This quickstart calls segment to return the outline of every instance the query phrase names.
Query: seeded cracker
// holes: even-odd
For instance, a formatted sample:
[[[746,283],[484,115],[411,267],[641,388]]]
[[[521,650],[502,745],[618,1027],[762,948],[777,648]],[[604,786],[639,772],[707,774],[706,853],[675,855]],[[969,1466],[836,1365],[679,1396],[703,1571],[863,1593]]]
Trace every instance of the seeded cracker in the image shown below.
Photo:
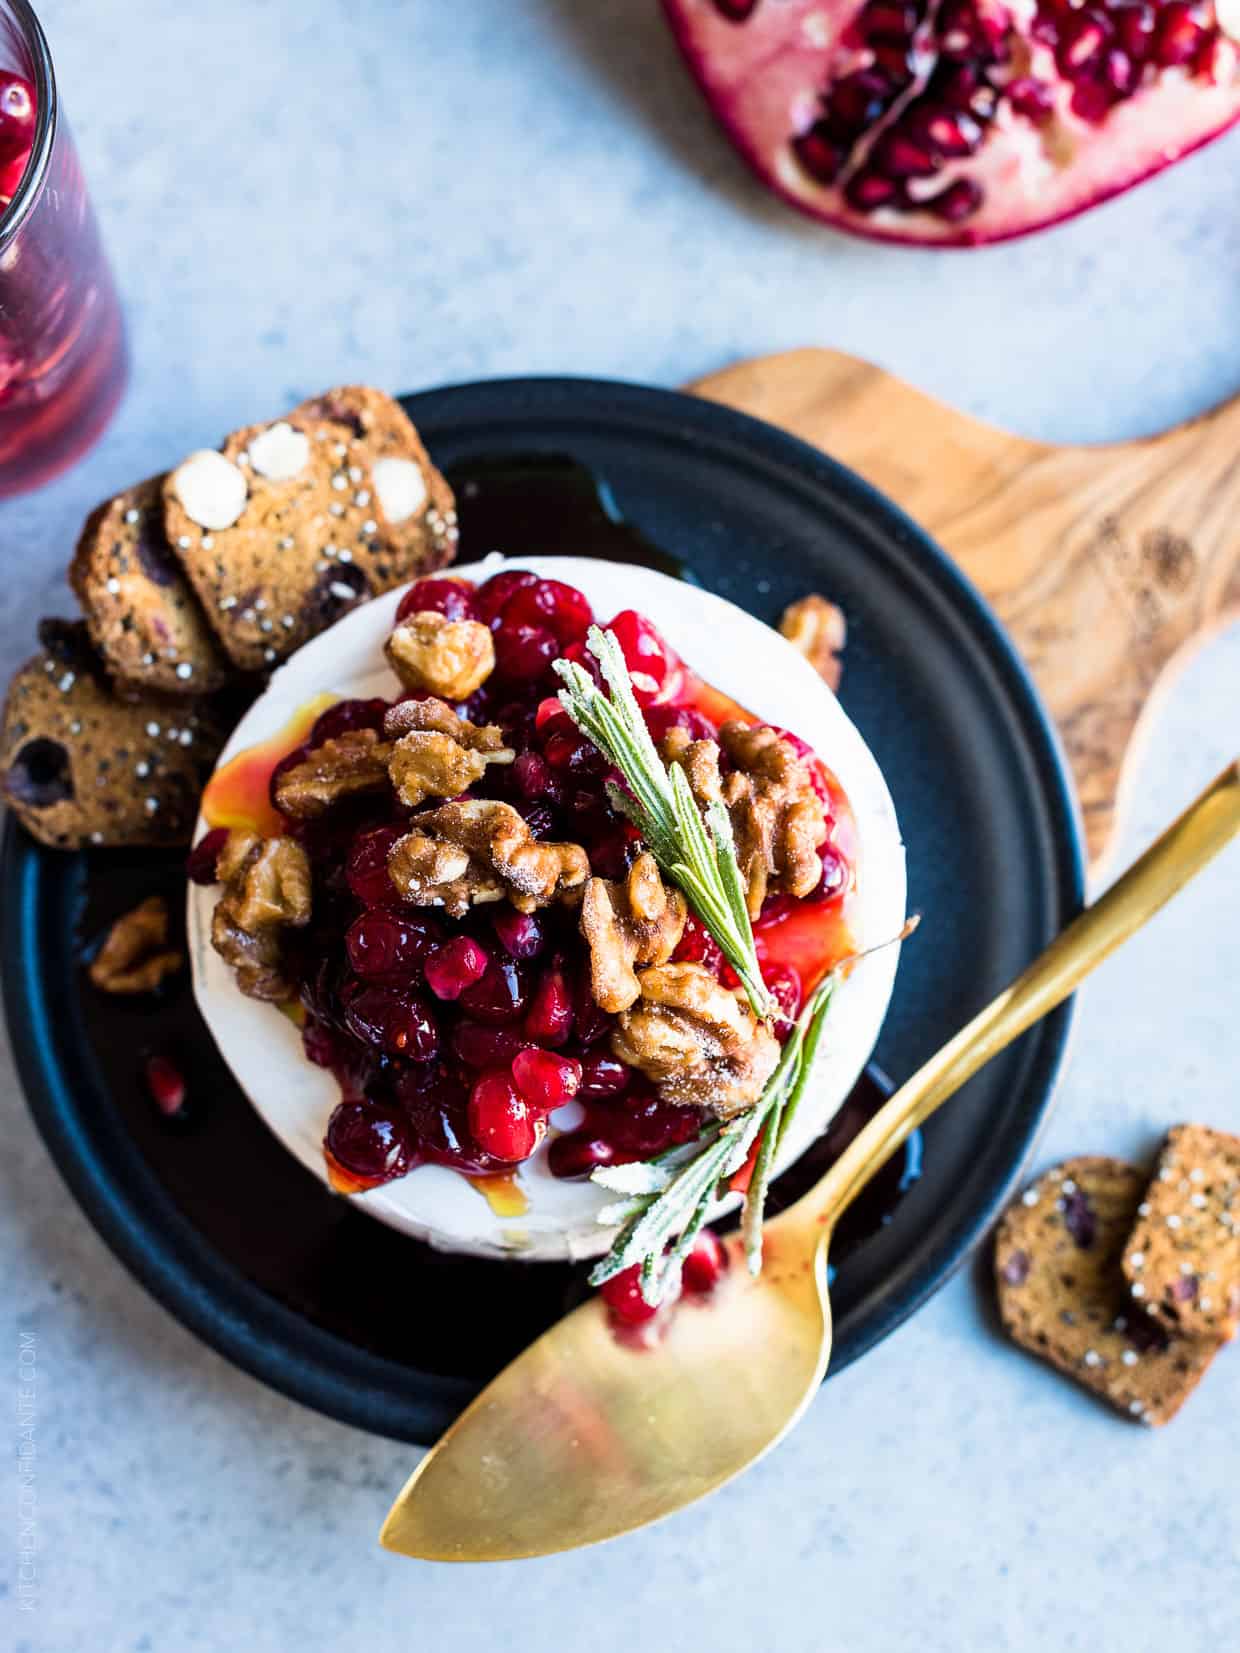
[[[75,849],[87,846],[181,845],[190,841],[200,793],[222,744],[222,732],[200,705],[162,695],[133,700],[117,698],[88,642],[84,626],[50,628],[46,636],[56,646],[29,661],[14,675],[0,725],[0,796],[36,838],[54,848]]]
[[[1079,1157],[1047,1172],[1012,1205],[1000,1224],[994,1251],[1000,1315],[1012,1339],[1087,1387],[1133,1419],[1155,1426],[1169,1422],[1195,1388],[1221,1345],[1219,1338],[1176,1338],[1131,1301],[1121,1267],[1122,1256],[1146,1190],[1146,1173],[1121,1161],[1103,1157]]]
[[[68,575],[81,604],[92,641],[110,674],[128,685],[189,697],[211,693],[225,685],[232,672],[212,633],[186,576],[168,546],[163,527],[162,476],[135,486],[94,510],[84,528]]]
[[[347,386],[302,404],[283,419],[242,429],[227,437],[221,451],[202,450],[181,463],[164,483],[165,528],[170,546],[187,573],[228,656],[243,671],[269,668],[363,600],[451,562],[457,543],[456,513],[450,488],[431,463],[410,421],[397,403],[377,390]]]
[[[1240,1325],[1240,1137],[1192,1124],[1172,1128],[1144,1197],[1122,1261],[1129,1289],[1155,1317],[1171,1331],[1194,1336],[1231,1339]]]

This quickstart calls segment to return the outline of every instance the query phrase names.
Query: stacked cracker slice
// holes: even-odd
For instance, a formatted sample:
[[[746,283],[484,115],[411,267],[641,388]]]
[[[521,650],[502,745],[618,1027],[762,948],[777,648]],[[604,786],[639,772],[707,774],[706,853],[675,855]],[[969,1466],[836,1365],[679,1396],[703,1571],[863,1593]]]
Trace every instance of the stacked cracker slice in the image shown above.
[[[1044,1174],[1009,1210],[997,1231],[995,1265],[1000,1311],[1011,1337],[1138,1421],[1159,1426],[1175,1416],[1221,1349],[1240,1329],[1240,1137],[1193,1124],[1170,1130],[1152,1175],[1124,1162],[1100,1156],[1072,1159]]]
[[[13,679],[0,728],[0,792],[35,837],[57,848],[183,843],[192,831],[199,795],[230,721],[216,703],[222,691],[249,684],[363,600],[451,562],[458,537],[453,497],[400,405],[378,390],[354,386],[328,391],[272,422],[236,430],[218,449],[194,453],[169,473],[145,480],[100,506],[87,520],[69,574],[84,615],[78,624],[48,623],[41,631],[44,652],[25,664]]]

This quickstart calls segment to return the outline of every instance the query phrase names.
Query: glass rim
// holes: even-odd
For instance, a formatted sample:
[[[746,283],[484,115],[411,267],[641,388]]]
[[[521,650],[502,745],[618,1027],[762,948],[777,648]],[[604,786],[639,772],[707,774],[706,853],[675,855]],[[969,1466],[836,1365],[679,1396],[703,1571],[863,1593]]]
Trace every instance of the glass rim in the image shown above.
[[[0,0],[0,8],[9,12],[25,43],[31,59],[37,106],[36,128],[29,160],[18,188],[0,219],[0,249],[5,247],[25,222],[40,197],[49,168],[58,121],[58,96],[51,54],[45,34],[29,0]]]

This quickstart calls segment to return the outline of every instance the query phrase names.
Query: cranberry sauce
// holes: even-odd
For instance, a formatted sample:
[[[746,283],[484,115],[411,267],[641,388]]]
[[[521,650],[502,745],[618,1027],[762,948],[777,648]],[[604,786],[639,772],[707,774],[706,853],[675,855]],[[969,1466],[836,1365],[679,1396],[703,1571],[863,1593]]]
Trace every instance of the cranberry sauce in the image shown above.
[[[323,1149],[332,1186],[350,1194],[402,1177],[420,1163],[439,1163],[475,1177],[501,1174],[529,1159],[553,1131],[552,1116],[573,1101],[585,1110],[579,1123],[552,1141],[549,1166],[556,1176],[581,1179],[600,1166],[644,1159],[695,1139],[705,1120],[699,1111],[669,1104],[610,1052],[611,1017],[597,1010],[590,992],[588,955],[571,908],[556,906],[525,915],[506,902],[476,904],[459,918],[405,905],[387,873],[387,857],[411,820],[391,789],[346,796],[309,820],[280,812],[277,779],[325,743],[357,730],[381,730],[388,707],[382,699],[348,699],[309,706],[275,736],[234,758],[215,777],[203,802],[207,822],[294,835],[310,857],[315,887],[311,926],[288,937],[289,967],[300,990],[306,1058],[334,1073],[343,1096],[328,1125]],[[472,790],[515,807],[536,837],[582,844],[596,873],[621,879],[639,849],[639,837],[607,796],[608,763],[560,707],[553,663],[566,653],[593,667],[584,642],[595,616],[580,590],[519,568],[503,570],[477,587],[447,574],[416,582],[400,603],[396,620],[425,609],[488,626],[495,642],[495,671],[458,709],[476,722],[497,722],[517,756],[511,764],[492,766]],[[770,897],[756,926],[762,965],[789,1032],[809,991],[850,948],[845,908],[855,880],[841,843],[853,834],[847,806],[828,771],[805,744],[792,736],[810,766],[828,815],[821,883],[810,898]],[[699,678],[646,616],[626,609],[604,620],[620,642],[638,700],[657,740],[679,727],[696,739],[713,736],[721,716],[749,716]],[[701,962],[729,987],[737,984],[709,933],[692,921],[675,956]],[[201,879],[204,856],[194,851],[190,875]]]

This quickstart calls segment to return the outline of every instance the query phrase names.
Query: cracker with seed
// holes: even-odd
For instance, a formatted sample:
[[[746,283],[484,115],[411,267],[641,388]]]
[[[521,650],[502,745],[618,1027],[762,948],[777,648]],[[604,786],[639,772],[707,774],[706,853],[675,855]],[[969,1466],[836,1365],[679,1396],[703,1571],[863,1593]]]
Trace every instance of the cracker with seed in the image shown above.
[[[1190,1123],[1171,1129],[1141,1203],[1123,1258],[1123,1269],[1131,1294],[1170,1331],[1197,1337],[1233,1338],[1240,1326],[1240,1137]]]
[[[995,1268],[1001,1319],[1012,1338],[1134,1419],[1156,1427],[1171,1420],[1199,1382],[1221,1345],[1220,1339],[1175,1337],[1131,1301],[1120,1263],[1147,1186],[1147,1174],[1135,1167],[1107,1157],[1078,1157],[1047,1172],[1010,1207],[997,1230]]]
[[[166,696],[118,697],[89,643],[84,625],[46,624],[40,629],[45,651],[26,663],[13,677],[0,721],[0,797],[38,840],[52,848],[189,844],[201,793],[223,741],[224,732],[206,705]]]
[[[185,573],[172,554],[163,531],[162,476],[134,486],[97,508],[84,525],[69,572],[69,581],[82,606],[90,637],[110,674],[124,683],[176,695],[199,696],[223,688],[233,671],[215,639]]]
[[[281,419],[233,432],[219,449],[195,452],[167,476],[163,491],[166,534],[231,662],[241,670],[265,670],[364,600],[449,563],[456,553],[457,523],[452,492],[429,458],[401,405],[375,389],[346,386],[305,402]]]

